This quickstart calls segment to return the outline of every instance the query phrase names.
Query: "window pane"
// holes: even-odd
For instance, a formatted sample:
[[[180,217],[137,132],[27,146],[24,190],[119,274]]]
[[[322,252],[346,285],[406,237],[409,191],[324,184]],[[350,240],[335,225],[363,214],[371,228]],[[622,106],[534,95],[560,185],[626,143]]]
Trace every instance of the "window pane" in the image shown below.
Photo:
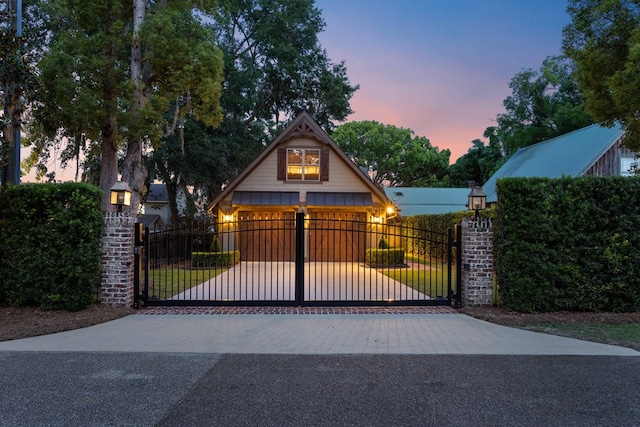
[[[299,149],[288,149],[288,164],[291,165],[293,164],[298,165],[302,165],[302,160],[303,150]]]
[[[304,173],[304,180],[319,180],[320,150],[305,150],[304,155],[304,162],[305,166]]]
[[[299,149],[287,149],[287,180],[302,180],[302,168],[303,154],[303,150]]]

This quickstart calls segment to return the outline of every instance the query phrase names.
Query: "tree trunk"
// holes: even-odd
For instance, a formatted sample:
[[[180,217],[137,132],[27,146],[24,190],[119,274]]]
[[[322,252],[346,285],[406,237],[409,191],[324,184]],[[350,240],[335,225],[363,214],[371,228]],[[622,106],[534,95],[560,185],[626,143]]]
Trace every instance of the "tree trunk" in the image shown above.
[[[142,162],[142,143],[140,139],[130,140],[127,145],[127,152],[124,161],[122,176],[122,180],[128,184],[132,192],[131,201],[130,212],[137,213],[144,193],[144,186],[148,173],[147,169]]]
[[[101,156],[100,179],[100,187],[104,193],[102,199],[102,208],[103,212],[113,212],[115,208],[110,204],[110,190],[117,181],[118,163],[117,151],[115,147],[115,129],[116,122],[115,115],[112,115],[102,130],[101,140]]]
[[[127,145],[127,152],[125,157],[122,178],[123,181],[127,182],[132,192],[131,204],[130,211],[134,213],[138,211],[143,194],[144,184],[147,178],[148,172],[142,161],[142,155],[143,139],[141,135],[130,135]],[[145,0],[133,0],[133,37],[131,49],[131,78],[133,85],[135,104],[132,113],[137,116],[141,108],[145,105],[146,101],[144,87],[144,83],[142,79],[142,51],[139,36],[140,29],[145,17]]]
[[[102,208],[103,212],[113,212],[115,207],[110,204],[110,190],[117,181],[118,169],[118,158],[116,137],[118,124],[117,119],[117,88],[115,68],[115,46],[111,45],[109,55],[110,61],[108,61],[104,74],[102,85],[103,95],[105,108],[107,115],[101,133],[101,155],[100,178],[100,187],[104,192],[102,200]]]

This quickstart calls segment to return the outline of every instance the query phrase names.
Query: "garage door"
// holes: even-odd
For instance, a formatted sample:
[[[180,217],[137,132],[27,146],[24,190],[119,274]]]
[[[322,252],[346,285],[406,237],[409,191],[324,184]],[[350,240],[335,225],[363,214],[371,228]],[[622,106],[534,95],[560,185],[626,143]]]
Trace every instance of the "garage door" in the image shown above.
[[[249,261],[294,261],[295,229],[295,213],[291,212],[239,212],[239,246],[242,260]]]
[[[309,234],[309,261],[330,261],[355,262],[364,261],[366,245],[367,212],[344,213],[314,212],[310,213]]]

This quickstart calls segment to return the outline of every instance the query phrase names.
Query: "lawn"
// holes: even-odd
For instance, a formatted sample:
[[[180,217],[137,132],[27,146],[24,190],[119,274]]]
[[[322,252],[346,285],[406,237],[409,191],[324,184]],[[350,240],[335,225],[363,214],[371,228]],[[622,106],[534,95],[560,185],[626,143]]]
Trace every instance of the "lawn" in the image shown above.
[[[448,292],[447,287],[448,274],[446,260],[433,260],[415,255],[409,254],[405,254],[405,261],[414,264],[414,268],[378,268],[379,272],[433,298],[446,297]],[[452,266],[452,291],[456,292],[456,271],[455,266]]]
[[[630,324],[606,324],[584,323],[554,324],[556,323],[545,323],[541,324],[534,324],[522,327],[524,329],[584,340],[626,347],[640,351],[640,324],[636,323]]]
[[[149,270],[150,287],[149,292],[149,298],[156,298],[161,300],[168,299],[175,295],[200,284],[221,273],[227,270],[226,268],[210,269],[163,268],[161,269]],[[141,279],[141,283],[144,283],[144,273]]]

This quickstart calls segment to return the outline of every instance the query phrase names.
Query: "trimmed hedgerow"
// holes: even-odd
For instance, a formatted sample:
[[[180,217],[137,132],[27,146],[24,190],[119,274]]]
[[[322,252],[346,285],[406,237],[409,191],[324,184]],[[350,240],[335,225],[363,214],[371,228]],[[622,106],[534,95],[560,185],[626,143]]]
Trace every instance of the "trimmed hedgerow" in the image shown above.
[[[404,249],[400,248],[379,249],[372,248],[366,249],[365,258],[366,264],[376,267],[387,266],[400,266],[404,265]]]
[[[103,219],[101,209],[101,191],[98,187],[79,183],[58,184],[27,184],[5,187],[0,193],[0,303],[16,306],[40,306],[46,309],[65,309],[73,311],[81,309],[91,304],[95,296],[95,289],[100,269],[100,240],[103,227]]]
[[[235,251],[213,252],[192,252],[191,259],[192,268],[214,268],[231,266],[240,262],[240,250],[233,250]]]
[[[581,311],[610,311],[625,312],[640,311],[640,179],[619,177],[600,178],[595,177],[553,179],[539,178],[512,178],[499,180],[497,184],[498,198],[495,225],[495,267],[500,295],[505,306],[510,309],[523,312],[545,312],[562,310]]]
[[[416,215],[404,218],[402,224],[406,232],[405,245],[408,252],[436,259],[447,259],[447,252],[446,245],[441,244],[445,241],[449,228],[453,229],[456,224],[460,224],[463,218],[474,216],[476,212],[466,211],[460,211],[452,213]],[[479,212],[481,216],[493,218],[495,214],[494,208]]]

